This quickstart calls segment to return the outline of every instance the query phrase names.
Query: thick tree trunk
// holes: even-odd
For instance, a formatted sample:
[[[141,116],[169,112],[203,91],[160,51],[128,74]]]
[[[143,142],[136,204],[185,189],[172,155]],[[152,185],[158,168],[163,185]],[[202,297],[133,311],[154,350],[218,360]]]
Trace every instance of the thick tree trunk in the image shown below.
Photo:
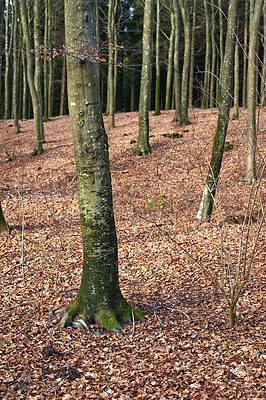
[[[185,126],[188,122],[188,89],[189,77],[190,65],[191,45],[190,28],[188,0],[179,0],[182,17],[184,28],[184,42],[185,40],[184,49],[184,57],[182,74],[181,95],[181,106],[180,121],[180,125]]]
[[[2,211],[1,204],[0,202],[0,233],[3,232],[9,232],[9,227],[6,221]]]
[[[156,116],[161,114],[160,109],[160,0],[157,0],[156,9],[156,73],[155,94],[155,111],[154,115],[156,115]]]
[[[248,126],[248,130],[247,145],[248,143],[247,170],[245,179],[248,183],[252,183],[256,178],[256,151],[257,143],[256,120],[256,59],[257,57],[256,52],[256,48],[257,38],[263,0],[256,0],[255,7],[254,11],[250,9],[252,16],[250,23],[253,29],[250,29],[249,51],[248,56],[247,92],[248,104],[247,103],[248,111],[248,120],[247,122]],[[252,6],[252,3],[249,4]]]
[[[67,61],[67,75],[69,106],[76,162],[80,215],[83,244],[83,272],[80,287],[76,297],[66,309],[66,313],[60,322],[62,326],[72,325],[74,319],[80,315],[86,323],[94,322],[101,326],[114,329],[119,327],[119,321],[131,319],[132,308],[123,297],[119,288],[118,271],[117,242],[113,210],[111,180],[110,174],[107,136],[105,132],[101,111],[99,76],[99,66],[93,50],[96,45],[96,2],[92,0],[80,0],[78,5],[71,1],[65,1],[66,50],[70,56]],[[90,54],[83,56],[83,48],[92,49]],[[137,316],[142,314],[138,311]]]
[[[141,82],[140,89],[139,112],[139,127],[138,144],[136,149],[135,149],[134,153],[138,155],[146,155],[151,153],[151,149],[149,143],[149,111],[150,107],[151,87],[151,81],[152,77],[151,70],[152,44],[152,32],[153,12],[154,0],[145,0],[144,16],[143,33],[143,54],[142,59]]]
[[[222,69],[221,82],[221,97],[219,105],[219,112],[216,132],[213,145],[211,161],[203,194],[197,217],[199,219],[204,219],[210,217],[212,212],[215,193],[217,188],[220,171],[221,166],[228,123],[231,100],[232,73],[233,69],[234,50],[237,16],[238,0],[230,0],[228,15],[227,33],[225,50]]]
[[[175,36],[174,25],[174,16],[172,10],[170,12],[171,26],[171,30],[169,42],[168,57],[167,67],[166,88],[165,106],[165,110],[169,110],[171,109],[172,97],[172,92],[173,72],[173,66],[174,46],[174,40]]]

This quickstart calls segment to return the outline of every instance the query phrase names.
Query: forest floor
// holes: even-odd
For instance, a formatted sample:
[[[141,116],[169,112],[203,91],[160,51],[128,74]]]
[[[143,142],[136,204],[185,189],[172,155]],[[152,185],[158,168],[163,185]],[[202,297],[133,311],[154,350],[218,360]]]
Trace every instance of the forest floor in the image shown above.
[[[107,131],[110,147],[110,165],[112,177],[114,208],[118,239],[120,285],[125,298],[134,305],[145,310],[147,314],[143,321],[128,324],[118,333],[102,331],[95,324],[87,330],[59,327],[59,317],[52,312],[66,306],[75,295],[79,286],[82,270],[82,246],[79,217],[74,156],[69,118],[65,116],[53,118],[44,125],[46,142],[43,155],[31,158],[33,120],[21,122],[22,134],[13,135],[13,121],[0,121],[0,190],[2,209],[11,228],[10,235],[0,234],[1,265],[0,270],[1,321],[0,326],[0,399],[161,399],[259,399],[266,396],[265,314],[266,276],[265,222],[256,242],[256,233],[260,225],[261,207],[265,207],[266,191],[266,173],[261,179],[256,203],[253,210],[254,219],[249,228],[240,223],[247,210],[251,186],[241,179],[245,171],[246,153],[246,111],[240,110],[240,119],[229,123],[227,142],[216,202],[211,222],[201,222],[196,219],[208,167],[217,120],[217,110],[192,109],[189,114],[191,123],[183,128],[172,122],[174,111],[164,111],[157,118],[150,113],[152,155],[137,158],[133,153],[138,135],[138,113],[122,113],[115,116],[116,128]],[[225,276],[225,289],[228,294],[237,266],[242,231],[246,234],[249,229],[246,260],[249,264],[253,244],[257,247],[252,266],[251,277],[240,297],[237,309],[237,325],[229,329],[227,304],[219,288],[221,281],[221,231],[223,235],[223,254],[226,265]],[[266,113],[261,111],[258,138],[259,151],[258,165],[266,154]],[[182,137],[173,137],[177,133]]]

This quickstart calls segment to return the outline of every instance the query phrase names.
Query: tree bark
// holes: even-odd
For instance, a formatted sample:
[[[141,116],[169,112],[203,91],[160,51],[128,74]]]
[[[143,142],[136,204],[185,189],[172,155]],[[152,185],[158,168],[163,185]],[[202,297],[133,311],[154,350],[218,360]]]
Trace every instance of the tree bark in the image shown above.
[[[66,93],[66,57],[67,56],[63,55],[62,62],[61,83],[60,100],[60,115],[63,115],[64,113],[64,108]]]
[[[4,9],[4,3],[2,0],[0,3],[0,90],[2,94],[2,82],[3,64],[3,58],[2,54],[3,44],[3,27]],[[0,118],[2,118],[2,103],[3,101],[2,96],[0,96]]]
[[[196,19],[196,0],[194,0],[193,7],[192,25],[191,40],[191,50],[190,63],[189,82],[189,97],[188,102],[189,108],[192,107],[193,101],[193,96],[194,76],[194,63],[195,43],[195,39]]]
[[[141,80],[140,89],[139,112],[139,126],[138,143],[134,153],[138,155],[146,155],[151,153],[151,148],[149,144],[149,112],[150,108],[151,86],[151,81],[152,77],[151,70],[152,48],[152,30],[153,14],[154,0],[145,0],[144,16],[143,31],[143,50],[142,61]]]
[[[216,70],[216,51],[215,30],[215,15],[214,4],[214,0],[212,0],[211,5],[211,20],[212,24],[211,25],[211,45],[212,53],[211,68],[210,89],[210,106],[212,109],[215,105],[215,90]]]
[[[17,46],[13,45],[13,89],[12,104],[14,123],[14,133],[16,134],[20,133],[20,129],[18,119],[18,56],[19,54]],[[13,44],[18,43],[18,36],[17,32],[18,24],[18,0],[14,0],[16,1],[13,4],[13,17],[14,15],[13,22],[14,25],[13,30]]]
[[[197,216],[197,218],[201,220],[210,217],[212,212],[215,194],[218,184],[219,177],[223,154],[225,141],[227,130],[231,100],[231,95],[232,77],[234,54],[235,35],[236,29],[237,18],[238,0],[230,0],[228,11],[228,18],[226,42],[222,68],[221,83],[221,97],[219,105],[219,109],[217,127],[213,145],[211,160],[206,182],[203,193],[201,202]]]
[[[83,242],[83,271],[81,283],[76,297],[65,310],[65,314],[60,322],[62,326],[72,325],[74,320],[80,315],[86,323],[95,323],[104,327],[114,329],[119,328],[119,321],[131,320],[132,308],[123,297],[119,287],[117,245],[116,233],[113,210],[111,181],[109,165],[108,143],[101,112],[99,74],[99,65],[95,57],[96,39],[96,2],[92,0],[80,0],[78,4],[69,0],[65,0],[65,11],[66,50],[69,55],[67,62],[67,74],[68,94],[70,118],[72,130],[76,163],[81,227]],[[89,49],[89,54],[83,55],[83,47]],[[137,317],[144,314],[135,310]]]
[[[188,0],[179,0],[181,12],[184,28],[184,57],[182,74],[181,95],[181,106],[180,121],[180,125],[185,126],[188,122],[188,92],[189,74],[190,66],[191,44],[190,26],[189,15],[189,7]]]
[[[204,75],[203,90],[201,106],[203,108],[208,108],[209,102],[209,77],[210,53],[211,49],[210,38],[210,28],[209,13],[208,4],[207,0],[204,0],[205,23],[206,25],[206,47],[205,62]]]
[[[239,118],[239,45],[237,41],[236,40],[235,48],[235,52],[234,71],[234,103],[233,114],[232,119],[235,120]],[[239,17],[238,20],[237,25],[239,21]]]
[[[0,233],[3,232],[9,232],[9,227],[6,221],[2,211],[1,204],[0,202]]]
[[[246,0],[245,3],[245,13],[244,28],[244,32],[243,59],[243,74],[242,93],[242,106],[245,107],[246,107],[246,93],[247,69],[247,55],[248,49],[247,51],[248,35],[248,0]]]
[[[42,133],[43,131],[42,124],[43,126],[41,107],[39,101],[38,94],[34,82],[33,58],[32,55],[32,47],[30,41],[30,37],[28,29],[28,22],[27,17],[25,0],[20,0],[20,10],[21,22],[23,30],[23,35],[26,46],[27,62],[27,77],[30,91],[32,100],[34,119],[34,147],[32,155],[42,154],[43,150],[42,144],[43,142],[43,137]]]
[[[256,151],[257,143],[256,120],[256,50],[257,38],[263,0],[256,0],[255,7],[253,11],[253,3],[249,3],[252,8],[250,11],[251,15],[250,25],[251,24],[249,46],[248,60],[247,87],[248,109],[247,122],[248,126],[247,149],[248,153],[247,158],[247,169],[245,179],[248,183],[252,183],[256,178]]]
[[[157,116],[161,114],[160,109],[160,0],[157,0],[156,7],[156,73],[155,94],[155,110],[154,115]]]
[[[171,24],[171,29],[169,42],[168,57],[167,68],[166,87],[165,108],[165,110],[169,110],[171,109],[172,97],[172,92],[173,72],[173,66],[174,46],[175,31],[174,28],[174,16],[171,8],[170,14]]]
[[[10,82],[9,78],[10,72],[10,56],[12,45],[12,39],[13,35],[12,30],[10,34],[10,16],[9,18],[10,12],[9,8],[10,6],[10,0],[7,0],[6,3],[5,24],[5,65],[4,86],[4,119],[9,119],[11,115],[10,110],[10,94],[9,96],[10,90],[9,86]],[[11,27],[13,31],[13,24],[11,24]]]
[[[175,114],[174,121],[176,121],[180,120],[181,110],[181,91],[180,84],[179,63],[179,54],[180,32],[180,28],[179,9],[178,0],[173,0],[174,16],[175,31],[174,52],[174,85],[175,107]]]

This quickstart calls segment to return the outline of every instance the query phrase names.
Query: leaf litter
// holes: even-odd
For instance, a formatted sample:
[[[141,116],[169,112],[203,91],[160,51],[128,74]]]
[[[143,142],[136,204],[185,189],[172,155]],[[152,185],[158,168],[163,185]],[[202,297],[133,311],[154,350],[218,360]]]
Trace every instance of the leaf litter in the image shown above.
[[[14,135],[12,121],[0,121],[0,189],[2,209],[11,228],[10,235],[1,234],[1,322],[0,397],[6,399],[198,399],[258,399],[266,396],[265,365],[265,223],[262,230],[254,260],[252,279],[246,286],[237,308],[237,326],[233,329],[228,329],[228,308],[219,291],[193,259],[206,264],[216,279],[220,279],[219,235],[215,209],[212,222],[199,222],[196,217],[205,181],[217,119],[217,109],[202,110],[193,109],[189,116],[191,123],[185,129],[172,122],[174,111],[163,111],[160,116],[150,115],[150,129],[152,152],[150,156],[138,157],[133,154],[138,134],[138,113],[120,113],[115,116],[116,128],[107,130],[110,148],[110,165],[112,177],[114,208],[118,239],[120,285],[124,295],[132,304],[147,311],[146,319],[125,325],[121,332],[109,333],[94,324],[86,329],[60,328],[56,311],[68,304],[78,291],[82,270],[82,245],[79,218],[74,155],[69,118],[65,116],[54,117],[44,125],[45,135],[44,154],[31,158],[33,120],[21,122],[22,135]],[[229,125],[227,140],[234,146],[225,153],[217,196],[221,201],[226,232],[225,242],[233,263],[238,255],[238,245],[242,224],[233,224],[231,216],[244,215],[247,205],[248,185],[240,179],[245,169],[246,145],[245,141],[246,111],[242,109],[240,119]],[[260,158],[265,157],[265,133],[258,131]],[[265,205],[265,176],[261,182],[260,202]],[[260,116],[260,126],[265,125],[265,114]],[[255,208],[254,218],[259,218],[259,207]]]

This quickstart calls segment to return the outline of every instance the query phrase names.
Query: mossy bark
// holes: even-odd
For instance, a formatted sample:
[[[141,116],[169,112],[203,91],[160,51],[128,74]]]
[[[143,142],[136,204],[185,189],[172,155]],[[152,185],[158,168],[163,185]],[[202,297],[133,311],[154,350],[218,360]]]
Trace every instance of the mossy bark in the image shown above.
[[[66,313],[60,322],[62,326],[71,325],[74,319],[80,314],[87,323],[94,322],[102,326],[114,329],[119,327],[119,322],[131,317],[132,308],[123,297],[119,287],[117,246],[117,242],[112,200],[112,191],[109,164],[108,143],[101,112],[99,70],[99,65],[96,59],[95,49],[96,31],[96,3],[92,0],[81,0],[78,5],[72,1],[68,0],[65,3],[66,50],[69,55],[67,62],[67,74],[69,109],[73,138],[77,173],[80,216],[83,245],[83,272],[80,287],[76,297],[69,306],[65,308]]]
[[[149,112],[150,108],[151,86],[151,80],[152,76],[151,71],[152,49],[152,28],[153,16],[154,0],[145,0],[144,16],[143,33],[143,50],[142,61],[141,80],[140,89],[139,112],[139,126],[138,143],[134,153],[140,156],[142,155],[146,155],[151,153],[151,148],[149,142]]]
[[[1,204],[0,202],[0,232],[9,232],[9,227],[6,221],[2,211]]]
[[[237,17],[238,0],[230,0],[228,15],[228,21],[226,43],[222,68],[221,83],[221,97],[219,107],[218,119],[216,132],[213,144],[212,155],[205,186],[204,189],[201,202],[197,216],[198,219],[204,219],[210,217],[212,212],[215,193],[217,188],[223,155],[229,117],[231,98],[232,76],[234,53],[235,36]]]

